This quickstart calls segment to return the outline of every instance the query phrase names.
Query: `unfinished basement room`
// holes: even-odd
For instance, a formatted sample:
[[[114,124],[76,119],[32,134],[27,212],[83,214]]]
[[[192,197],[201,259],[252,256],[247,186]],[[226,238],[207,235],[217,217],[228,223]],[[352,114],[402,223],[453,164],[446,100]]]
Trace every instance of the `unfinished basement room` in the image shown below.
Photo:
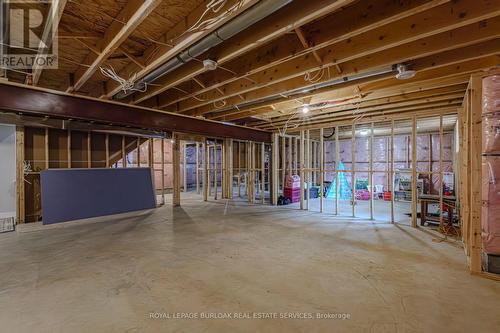
[[[500,333],[500,0],[0,0],[0,333],[53,333],[228,332]]]

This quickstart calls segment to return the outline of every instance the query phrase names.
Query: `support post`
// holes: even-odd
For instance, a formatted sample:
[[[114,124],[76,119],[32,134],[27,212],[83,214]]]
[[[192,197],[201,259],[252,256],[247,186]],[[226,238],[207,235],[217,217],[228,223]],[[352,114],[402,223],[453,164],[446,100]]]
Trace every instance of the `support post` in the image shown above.
[[[412,150],[412,204],[412,219],[411,221],[412,227],[417,227],[417,204],[418,198],[417,183],[416,152],[417,130],[416,121],[416,116],[412,116],[412,138],[411,142]]]
[[[24,175],[25,147],[25,136],[24,127],[20,126],[16,126],[16,196],[17,205],[16,224],[25,223],[25,179]]]
[[[272,205],[277,205],[278,197],[278,158],[279,140],[279,136],[277,133],[273,133],[272,136],[272,147],[271,151],[272,155],[271,168],[272,185],[271,192],[272,201]]]
[[[391,123],[391,134],[390,155],[390,180],[391,202],[391,223],[394,224],[395,220],[394,215],[395,193],[394,184],[395,180],[394,167],[394,120],[392,120]]]
[[[173,177],[173,207],[180,206],[180,198],[181,200],[180,193],[181,182],[180,167],[180,154],[181,154],[180,150],[181,142],[176,134],[173,134],[173,145],[172,149]]]

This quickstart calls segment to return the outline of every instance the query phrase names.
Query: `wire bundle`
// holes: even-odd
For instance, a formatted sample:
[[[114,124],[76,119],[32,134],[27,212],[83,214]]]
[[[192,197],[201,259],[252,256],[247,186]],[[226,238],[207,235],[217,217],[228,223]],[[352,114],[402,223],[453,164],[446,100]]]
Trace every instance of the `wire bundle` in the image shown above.
[[[110,68],[99,67],[102,75],[111,79],[119,83],[121,90],[126,94],[132,91],[137,92],[145,92],[147,89],[147,83],[144,82],[144,87],[141,89],[136,88],[135,85],[137,78],[137,73],[134,73],[129,79],[125,79],[119,76],[116,72],[112,66],[108,67]]]

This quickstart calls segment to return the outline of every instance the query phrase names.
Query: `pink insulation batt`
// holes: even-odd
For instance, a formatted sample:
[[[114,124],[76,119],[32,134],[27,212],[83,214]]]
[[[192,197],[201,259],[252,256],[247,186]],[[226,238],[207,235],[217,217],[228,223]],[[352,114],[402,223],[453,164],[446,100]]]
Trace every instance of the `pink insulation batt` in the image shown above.
[[[500,170],[500,157],[496,156],[483,157],[482,166],[482,236],[484,252],[489,254],[500,255]]]

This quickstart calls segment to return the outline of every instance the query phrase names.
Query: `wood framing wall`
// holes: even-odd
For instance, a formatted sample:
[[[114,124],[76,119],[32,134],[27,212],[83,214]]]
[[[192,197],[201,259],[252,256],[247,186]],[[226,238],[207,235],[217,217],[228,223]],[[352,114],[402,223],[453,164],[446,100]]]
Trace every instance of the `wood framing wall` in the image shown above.
[[[118,167],[152,167],[152,163],[155,158],[152,154],[152,141],[146,138],[103,133],[74,131],[50,128],[26,127],[17,126],[16,130],[17,164],[17,223],[34,222],[41,220],[43,213],[41,209],[40,180],[40,171],[52,168],[95,168]]]
[[[343,123],[325,128],[315,128],[285,135],[275,134],[273,140],[273,196],[283,195],[286,175],[299,175],[301,179],[300,208],[333,214],[346,216],[346,211],[339,212],[339,174],[343,173],[348,179],[351,195],[350,216],[374,219],[380,218],[375,209],[374,200],[375,185],[383,187],[383,192],[391,192],[389,218],[390,223],[395,223],[394,183],[396,176],[405,175],[412,180],[412,188],[417,188],[417,180],[423,183],[422,194],[438,196],[442,207],[443,197],[452,195],[443,192],[443,173],[452,171],[456,178],[456,171],[454,160],[453,145],[456,114],[456,110],[442,113],[428,113],[424,112],[420,115],[381,118],[378,122],[361,119],[354,124]],[[357,214],[356,204],[357,184],[360,179],[368,181],[369,201],[369,213]],[[416,191],[410,191],[407,199],[410,203],[411,225],[417,228],[418,214],[420,207],[420,198]],[[325,207],[324,195],[326,181],[334,187],[335,198],[333,206],[330,200]],[[316,188],[318,196],[317,201],[312,201],[311,194],[306,188]],[[384,156],[375,160],[375,143],[379,152],[383,150]],[[444,230],[443,213],[439,213],[440,230]],[[344,169],[338,169],[340,161],[344,163]],[[444,119],[447,119],[447,130],[444,129]],[[457,185],[453,190],[458,193]],[[429,127],[428,121],[434,123]]]
[[[462,235],[462,239],[469,269],[474,274],[479,274],[499,280],[499,277],[482,271],[482,241],[481,237],[482,183],[482,105],[481,101],[482,95],[482,78],[493,73],[484,73],[472,76],[466,93],[462,107],[459,111],[459,145],[460,149],[459,160],[459,166],[460,176],[459,180],[461,204],[460,209],[461,213]]]

